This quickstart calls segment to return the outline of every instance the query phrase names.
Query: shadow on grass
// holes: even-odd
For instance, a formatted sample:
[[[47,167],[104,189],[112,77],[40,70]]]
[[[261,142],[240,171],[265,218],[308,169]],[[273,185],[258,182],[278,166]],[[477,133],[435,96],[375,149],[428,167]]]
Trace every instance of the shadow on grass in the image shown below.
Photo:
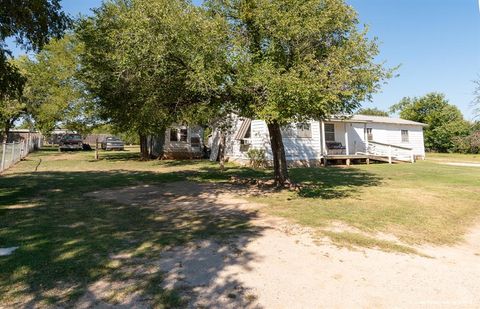
[[[180,181],[215,182],[227,182],[231,177],[271,179],[272,171],[235,167],[230,167],[225,171],[219,171],[215,165],[204,161],[158,161],[166,166],[188,166],[197,165],[195,169],[165,173],[118,170],[103,172],[43,172],[10,174],[0,177],[0,243],[2,247],[20,246],[12,255],[0,257],[0,305],[18,307],[42,305],[69,306],[80,305],[88,307],[104,302],[117,302],[133,307],[141,305],[152,306],[184,306],[182,295],[187,295],[193,302],[201,297],[219,301],[217,295],[226,295],[241,284],[233,279],[224,280],[208,295],[197,295],[191,290],[185,293],[185,286],[177,285],[168,290],[163,287],[165,269],[159,268],[158,260],[168,248],[202,239],[215,239],[221,242],[228,239],[235,239],[234,244],[240,251],[263,231],[259,228],[250,226],[249,222],[257,216],[257,212],[235,209],[217,200],[215,191],[202,186],[169,192],[153,199],[146,193],[134,193],[135,201],[101,200],[86,196],[90,192],[114,188],[151,185],[161,188],[168,187],[168,183]],[[336,198],[348,196],[363,187],[377,185],[381,181],[371,173],[352,168],[304,168],[291,170],[292,180],[305,186],[299,193],[303,197]],[[254,252],[244,252],[240,255],[229,256],[214,261],[201,272],[208,282],[214,282],[222,270],[231,265],[245,265],[258,258]],[[182,261],[201,261],[210,259],[203,249],[182,252]],[[137,158],[137,153],[113,153],[107,160],[130,160]],[[95,293],[99,281],[108,292],[117,291],[120,296]],[[207,244],[206,250],[224,252],[225,248],[215,242]],[[122,302],[121,293],[141,295],[139,299]],[[238,297],[234,302],[240,307],[248,305],[248,300]],[[181,208],[184,204],[195,205],[195,209]]]
[[[85,193],[108,188],[133,186],[142,183],[154,184],[161,189],[164,183],[188,179],[193,174],[185,173],[158,174],[145,172],[114,171],[110,172],[45,172],[14,174],[0,178],[0,243],[2,247],[20,246],[12,255],[0,257],[0,285],[1,305],[16,307],[41,306],[77,306],[90,307],[103,303],[120,303],[128,307],[145,306],[184,306],[183,295],[193,301],[206,295],[197,295],[192,291],[185,292],[184,287],[176,285],[171,290],[163,289],[164,271],[170,270],[159,268],[158,261],[167,248],[202,239],[216,239],[208,249],[223,251],[224,247],[215,245],[229,239],[239,239],[233,243],[240,250],[260,233],[260,229],[249,225],[250,220],[257,216],[257,212],[234,209],[216,199],[216,193],[199,185],[182,193],[165,191],[161,196],[151,197],[139,193],[135,203],[89,198]],[[213,282],[224,268],[231,264],[243,265],[257,258],[253,252],[246,253],[217,260],[201,273],[207,282]],[[241,285],[232,278],[216,286],[211,294],[223,294]],[[198,251],[185,251],[181,259],[193,261],[209,258]],[[123,302],[121,293],[141,295],[135,299]],[[235,302],[241,306],[248,306],[248,300],[239,297]],[[187,209],[180,207],[186,203],[196,207]],[[102,295],[102,285],[107,295]],[[215,180],[221,177],[211,174]]]
[[[293,181],[300,184],[303,188],[298,193],[300,197],[329,199],[342,198],[350,196],[356,193],[360,188],[365,187],[377,186],[381,184],[381,178],[374,174],[369,172],[354,168],[328,167],[326,168],[299,168],[291,170],[291,176]]]

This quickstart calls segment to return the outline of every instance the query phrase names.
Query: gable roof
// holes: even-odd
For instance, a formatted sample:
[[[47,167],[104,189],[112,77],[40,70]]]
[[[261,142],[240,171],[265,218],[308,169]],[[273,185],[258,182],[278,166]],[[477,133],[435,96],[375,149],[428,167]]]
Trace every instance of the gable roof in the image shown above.
[[[351,122],[360,121],[358,122],[377,123],[386,123],[391,124],[408,125],[427,126],[427,124],[399,118],[394,118],[381,116],[361,115],[353,115],[352,117],[348,118],[347,118],[343,121]],[[338,118],[337,118],[339,120],[343,120]]]

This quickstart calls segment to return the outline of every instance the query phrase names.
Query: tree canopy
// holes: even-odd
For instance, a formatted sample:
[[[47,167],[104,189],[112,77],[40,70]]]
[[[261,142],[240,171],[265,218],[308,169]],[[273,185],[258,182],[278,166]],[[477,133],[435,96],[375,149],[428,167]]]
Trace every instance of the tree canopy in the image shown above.
[[[379,89],[381,81],[389,76],[391,72],[373,61],[378,52],[376,41],[366,38],[366,30],[359,31],[356,11],[341,0],[305,0],[301,1],[281,0],[277,1],[261,0],[244,1],[234,0],[210,0],[205,3],[213,14],[223,16],[230,26],[230,41],[229,58],[232,68],[230,91],[238,111],[241,115],[265,120],[269,129],[274,165],[276,183],[283,185],[288,179],[288,173],[281,134],[281,126],[294,122],[301,122],[313,119],[324,119],[334,114],[350,114],[360,106],[361,102],[367,99]]]
[[[19,72],[11,59],[11,53],[6,44],[5,40],[8,38],[14,38],[15,42],[28,50],[38,51],[48,42],[51,37],[59,37],[70,23],[69,17],[61,11],[60,0],[20,0],[16,1],[2,1],[0,9],[0,122],[0,129],[4,130],[6,136],[12,124],[24,111],[24,105],[21,101],[21,96],[25,79]]]
[[[357,111],[356,114],[362,115],[381,116],[388,117],[389,115],[389,113],[385,111],[379,109],[375,107],[371,108],[362,108]]]
[[[224,22],[221,18],[207,15],[203,9],[194,6],[188,1],[177,1],[161,0],[157,1],[139,0],[125,1],[118,0],[106,2],[94,12],[94,16],[81,22],[77,32],[85,45],[85,51],[82,57],[83,71],[83,79],[86,83],[90,92],[97,97],[101,116],[124,130],[133,130],[143,136],[158,133],[174,122],[182,121],[192,115],[192,110],[207,110],[200,107],[211,104],[220,94],[225,83],[226,55],[226,35]]]
[[[435,151],[444,152],[454,149],[453,137],[458,136],[462,136],[468,134],[470,125],[465,121],[461,112],[456,106],[450,104],[443,93],[430,93],[422,97],[404,98],[398,103],[391,107],[391,112],[396,113],[398,112],[401,118],[424,123],[428,125],[424,130],[425,142],[425,146],[428,150]]]
[[[87,132],[95,122],[96,118],[93,108],[93,101],[86,90],[84,85],[78,78],[80,67],[80,55],[83,50],[83,46],[73,34],[68,34],[60,39],[55,39],[50,42],[38,53],[32,58],[24,57],[20,59],[19,64],[23,74],[28,79],[25,86],[24,97],[29,115],[35,120],[35,127],[46,135],[58,126],[80,132]]]

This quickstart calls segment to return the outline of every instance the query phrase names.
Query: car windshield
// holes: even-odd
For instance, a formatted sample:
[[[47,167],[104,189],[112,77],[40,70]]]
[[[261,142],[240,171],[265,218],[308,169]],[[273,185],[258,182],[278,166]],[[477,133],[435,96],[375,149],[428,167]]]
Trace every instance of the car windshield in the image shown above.
[[[120,139],[116,137],[109,137],[108,136],[107,141],[120,141]]]
[[[82,139],[80,135],[67,135],[63,137],[65,138],[63,139],[68,140],[78,140]]]

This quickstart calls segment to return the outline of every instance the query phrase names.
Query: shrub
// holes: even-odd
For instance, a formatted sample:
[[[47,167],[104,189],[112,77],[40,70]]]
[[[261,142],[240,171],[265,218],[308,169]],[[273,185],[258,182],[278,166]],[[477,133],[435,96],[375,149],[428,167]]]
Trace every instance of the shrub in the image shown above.
[[[266,165],[266,154],[264,149],[250,149],[247,153],[247,155],[250,161],[250,166],[254,168],[265,167]]]

